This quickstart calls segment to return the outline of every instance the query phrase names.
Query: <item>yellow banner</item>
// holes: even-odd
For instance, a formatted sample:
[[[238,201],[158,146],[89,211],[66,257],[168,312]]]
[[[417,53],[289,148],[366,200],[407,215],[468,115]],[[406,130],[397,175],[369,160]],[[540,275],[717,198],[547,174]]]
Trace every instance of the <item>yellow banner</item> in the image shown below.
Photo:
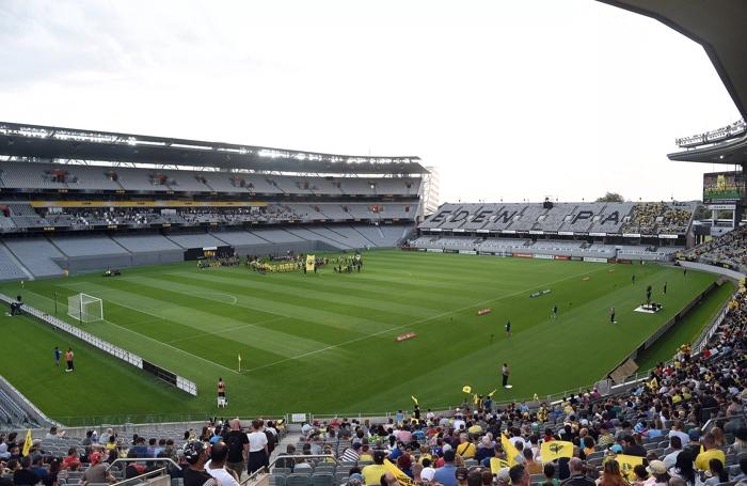
[[[503,433],[501,433],[501,443],[506,455],[509,465],[512,466],[518,464],[516,460],[519,455],[519,451],[517,449]]]
[[[636,476],[633,470],[636,465],[643,464],[643,457],[629,455],[619,454],[614,457],[619,463],[622,474],[630,481],[636,480]]]
[[[413,486],[414,484],[410,477],[408,476],[393,463],[388,459],[384,459],[384,466],[387,471],[392,473],[399,482],[400,486]]]
[[[573,442],[554,440],[552,441],[542,443],[541,448],[541,458],[543,463],[547,463],[562,457],[571,458],[573,455]]]
[[[309,255],[309,253],[306,257],[306,268],[307,272],[313,272],[315,267],[315,255]]]
[[[497,475],[500,469],[505,467],[509,467],[509,463],[506,460],[494,457],[493,456],[490,460],[490,466],[492,474]]]
[[[22,452],[22,454],[24,457],[29,455],[29,452],[32,446],[33,439],[32,436],[32,432],[30,428],[27,431]]]

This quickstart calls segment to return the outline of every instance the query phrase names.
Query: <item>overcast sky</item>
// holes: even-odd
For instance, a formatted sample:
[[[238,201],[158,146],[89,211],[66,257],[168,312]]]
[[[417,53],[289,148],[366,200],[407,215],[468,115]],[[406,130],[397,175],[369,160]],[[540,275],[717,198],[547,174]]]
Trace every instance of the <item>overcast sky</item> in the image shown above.
[[[627,200],[701,199],[702,173],[724,169],[717,165],[669,162],[665,154],[677,150],[673,139],[715,129],[741,118],[702,47],[656,21],[590,0],[457,1],[409,0],[190,1],[4,0],[0,2],[0,120],[237,143],[351,155],[416,156],[440,171],[442,201],[540,201],[547,195],[565,202],[595,199],[608,191],[621,193]]]

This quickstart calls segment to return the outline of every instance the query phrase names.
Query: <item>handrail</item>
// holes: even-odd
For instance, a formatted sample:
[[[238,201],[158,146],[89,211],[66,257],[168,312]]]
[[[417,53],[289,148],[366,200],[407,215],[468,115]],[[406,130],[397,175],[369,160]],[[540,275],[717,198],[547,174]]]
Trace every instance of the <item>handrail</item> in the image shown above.
[[[119,463],[142,462],[159,462],[157,463],[166,462],[170,463],[174,466],[179,470],[182,470],[181,466],[172,459],[168,457],[162,458],[117,458],[108,466],[107,470],[111,469],[112,465]],[[164,467],[160,469],[165,469]]]
[[[164,467],[151,471],[146,472],[139,475],[131,478],[127,478],[117,482],[113,483],[120,486],[125,485],[132,483],[133,485],[142,483],[144,479],[160,476],[168,474],[167,468]]]

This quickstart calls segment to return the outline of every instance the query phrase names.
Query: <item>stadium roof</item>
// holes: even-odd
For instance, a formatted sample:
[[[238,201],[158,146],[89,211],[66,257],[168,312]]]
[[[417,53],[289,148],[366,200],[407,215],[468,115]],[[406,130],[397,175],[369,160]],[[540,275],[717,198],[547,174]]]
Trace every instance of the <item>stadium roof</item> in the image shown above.
[[[357,174],[423,174],[428,172],[420,163],[420,158],[415,156],[377,157],[327,154],[275,148],[149,136],[4,122],[0,122],[0,155],[41,159],[63,159],[158,164],[201,167],[212,167],[270,172]]]
[[[599,1],[655,19],[702,45],[741,115],[744,121],[746,117],[746,30],[746,1],[729,0],[599,0]],[[746,169],[746,136],[744,131],[740,136],[716,143],[668,154],[669,160],[739,165]]]
[[[746,68],[747,64],[746,53],[746,1],[739,0],[597,0],[602,2],[650,17],[661,22],[702,45],[744,120],[746,119]]]

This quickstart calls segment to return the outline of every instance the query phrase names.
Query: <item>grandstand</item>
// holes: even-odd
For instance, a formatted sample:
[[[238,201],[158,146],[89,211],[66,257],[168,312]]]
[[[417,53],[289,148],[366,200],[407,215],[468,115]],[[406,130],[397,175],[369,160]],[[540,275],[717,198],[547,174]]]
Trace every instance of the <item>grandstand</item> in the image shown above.
[[[284,254],[288,252],[339,251],[406,246],[432,253],[453,253],[630,263],[634,261],[689,262],[745,273],[745,226],[693,246],[695,202],[556,203],[550,207],[527,203],[448,203],[421,222],[421,167],[416,157],[397,157],[384,160],[36,126],[0,123],[0,185],[3,189],[0,255],[0,280],[46,279],[107,268],[181,262],[209,249],[230,248],[237,254]],[[281,424],[268,420],[265,432],[278,443],[268,462],[269,477],[262,472],[243,476],[243,483],[278,486],[362,485],[352,468],[369,466],[375,458],[360,455],[361,450],[377,450],[391,459],[396,476],[385,482],[411,486],[407,473],[419,484],[431,484],[418,463],[427,456],[441,470],[451,448],[470,483],[477,484],[474,470],[492,455],[512,466],[515,440],[526,444],[534,460],[540,461],[539,444],[546,441],[572,442],[574,454],[586,461],[583,474],[597,478],[605,462],[618,459],[631,470],[632,441],[640,445],[654,473],[657,460],[669,461],[685,441],[684,464],[698,463],[702,448],[714,448],[725,470],[719,486],[746,484],[746,293],[744,279],[726,307],[695,342],[681,346],[673,357],[614,387],[606,380],[559,395],[520,400],[466,396],[460,406],[442,410],[393,410],[383,417],[353,417],[292,414],[293,400],[273,405],[286,411]],[[14,434],[0,437],[0,456],[10,481],[24,445],[30,445],[29,458],[40,457],[59,484],[100,486],[83,476],[105,452],[114,482],[183,486],[184,450],[188,439],[208,440],[229,433],[227,420],[209,415],[206,420],[164,424],[155,419],[143,424],[99,422],[58,434],[58,424],[35,409],[6,380],[0,380],[0,428]],[[362,402],[374,388],[402,387],[421,367],[436,368],[437,378],[411,384],[416,394],[438,391],[444,370],[438,360],[451,343],[443,337],[416,364],[400,367],[397,358],[367,368],[358,359],[381,351],[374,347],[361,354],[345,378],[359,383]],[[745,122],[682,140],[679,145],[696,158],[718,156],[720,151],[745,165]],[[744,77],[745,69],[735,69],[724,57],[725,44],[745,48],[743,15],[727,15],[741,23],[739,30],[718,21],[709,24],[727,32],[743,31],[743,42],[715,42],[705,45],[745,117],[745,83],[731,81],[730,73]],[[538,344],[554,330],[515,345],[532,362],[587,353],[599,360],[611,346],[606,337],[587,347],[562,347],[538,354]],[[613,4],[660,18],[671,2],[609,1]],[[670,22],[680,29],[693,17],[707,16],[700,4],[693,15],[684,3],[672,7]],[[566,456],[552,461],[549,485],[573,475]],[[340,385],[321,373],[302,376],[320,394]],[[92,375],[91,386],[105,380],[123,386],[133,375]],[[147,385],[142,391],[155,402],[168,400],[170,391]],[[690,486],[701,483],[680,466],[669,472]],[[507,485],[508,472],[489,467],[491,484]],[[40,375],[27,374],[24,384],[38,388],[52,385]],[[545,484],[546,476],[535,471],[515,484]],[[56,459],[69,454],[81,464],[58,471]],[[475,337],[447,322],[453,342]],[[442,281],[432,275],[428,285],[456,290],[459,283]],[[390,306],[417,314],[412,302],[392,301]],[[483,364],[468,357],[460,366],[481,372]],[[6,327],[5,340],[32,350],[30,343],[19,341]],[[200,275],[217,288],[226,275]],[[301,346],[299,338],[292,343],[274,341],[267,346]],[[381,283],[411,290],[388,276]],[[452,255],[439,255],[447,265],[458,266]],[[94,400],[88,389],[78,392],[80,400]],[[289,458],[281,454],[289,444],[298,452]],[[398,375],[377,376],[382,368],[392,368]],[[709,39],[707,26],[692,37]],[[146,308],[147,289],[137,294]],[[24,362],[41,359],[31,350]],[[438,294],[424,298],[435,307]],[[363,301],[371,296],[353,295],[350,300]],[[70,159],[85,161],[89,164],[61,163]],[[204,317],[227,318],[218,311]],[[99,360],[97,370],[111,371]],[[209,366],[198,359],[194,369]],[[91,285],[79,279],[70,285]],[[162,465],[172,459],[179,467]],[[13,371],[24,368],[20,359]]]

